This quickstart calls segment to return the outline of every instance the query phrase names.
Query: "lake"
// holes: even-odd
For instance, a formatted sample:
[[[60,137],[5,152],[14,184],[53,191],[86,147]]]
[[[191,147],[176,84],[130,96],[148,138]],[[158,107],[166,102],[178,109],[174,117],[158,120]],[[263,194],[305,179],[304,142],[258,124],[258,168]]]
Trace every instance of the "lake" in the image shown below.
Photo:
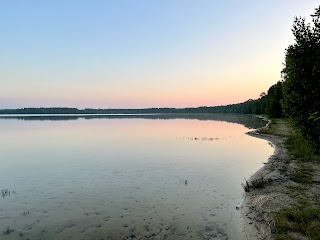
[[[250,115],[223,115],[219,114],[183,115],[167,115],[65,116],[0,116],[0,187],[3,191],[0,197],[0,239],[164,239],[246,239],[239,223],[239,213],[236,209],[240,204],[243,198],[242,182],[260,168],[274,151],[267,141],[245,135],[250,129],[259,128],[267,123],[258,118]]]

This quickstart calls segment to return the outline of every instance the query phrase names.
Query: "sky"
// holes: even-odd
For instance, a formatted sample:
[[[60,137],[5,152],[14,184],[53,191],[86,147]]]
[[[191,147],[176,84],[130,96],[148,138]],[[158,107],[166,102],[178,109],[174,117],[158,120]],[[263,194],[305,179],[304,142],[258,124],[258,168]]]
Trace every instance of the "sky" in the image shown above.
[[[314,9],[320,5],[318,0],[223,0],[116,0],[112,1],[96,0],[57,0],[51,1],[29,0],[0,1],[0,108],[47,107],[110,108],[189,107],[225,105],[257,98],[271,86],[281,79],[285,50],[294,40],[291,31],[294,16],[304,16],[308,20]]]

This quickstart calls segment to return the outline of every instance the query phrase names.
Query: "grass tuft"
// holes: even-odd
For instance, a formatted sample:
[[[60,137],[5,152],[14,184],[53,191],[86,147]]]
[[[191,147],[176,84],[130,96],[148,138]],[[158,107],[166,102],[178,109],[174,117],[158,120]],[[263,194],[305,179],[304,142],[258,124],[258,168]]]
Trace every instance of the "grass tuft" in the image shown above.
[[[250,190],[258,189],[259,188],[263,188],[265,186],[266,182],[263,177],[261,177],[256,179],[250,182],[252,183],[249,183],[245,178],[245,183],[242,183],[241,185],[245,191],[246,192],[250,192]]]
[[[291,154],[296,158],[303,162],[306,162],[311,161],[314,155],[314,150],[312,146],[308,141],[304,139],[301,133],[296,132],[289,135],[288,136],[286,142],[286,144]]]

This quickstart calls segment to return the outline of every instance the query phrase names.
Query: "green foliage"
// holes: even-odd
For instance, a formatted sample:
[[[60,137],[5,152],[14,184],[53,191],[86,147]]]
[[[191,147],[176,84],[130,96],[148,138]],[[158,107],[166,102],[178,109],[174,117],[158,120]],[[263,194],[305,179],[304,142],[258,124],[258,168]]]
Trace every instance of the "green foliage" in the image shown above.
[[[294,170],[296,170],[294,174],[292,174],[291,179],[293,181],[298,183],[307,184],[311,184],[313,180],[313,169],[309,167],[304,165],[300,165],[299,167]]]
[[[312,156],[314,155],[314,150],[310,142],[305,139],[301,133],[297,132],[296,132],[287,136],[286,143],[288,148],[293,156],[303,162],[309,161],[312,160]]]
[[[287,235],[291,232],[299,233],[304,235],[310,237],[310,239],[320,239],[320,207],[308,207],[305,203],[304,205],[294,206],[290,208],[284,209],[275,214],[276,235],[276,239],[293,239]],[[285,238],[286,235],[289,238]]]
[[[280,101],[282,100],[282,84],[279,80],[279,82],[269,88],[267,96],[266,105],[266,113],[272,118],[278,118],[283,116],[283,113]]]
[[[314,148],[319,149],[320,145],[320,123],[319,119],[320,109],[320,20],[319,7],[312,17],[312,24],[306,23],[304,18],[298,17],[295,18],[292,31],[295,38],[295,43],[289,46],[286,50],[285,63],[285,67],[282,72],[283,74],[283,79],[282,88],[283,94],[282,105],[285,115],[293,119],[295,124],[300,128],[308,140],[312,143]]]

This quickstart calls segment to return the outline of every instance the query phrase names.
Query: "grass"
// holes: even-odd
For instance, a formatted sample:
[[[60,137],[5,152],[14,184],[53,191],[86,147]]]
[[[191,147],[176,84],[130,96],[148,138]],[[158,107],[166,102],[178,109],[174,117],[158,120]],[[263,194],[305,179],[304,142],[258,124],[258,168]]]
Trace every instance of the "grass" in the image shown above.
[[[277,121],[272,121],[268,129],[265,130],[265,133],[269,134],[285,136],[286,138],[285,144],[291,157],[291,162],[294,162],[294,170],[289,179],[295,182],[295,184],[287,187],[289,194],[296,203],[292,206],[283,209],[273,214],[275,222],[275,239],[280,240],[303,239],[303,237],[314,240],[320,240],[320,205],[318,199],[320,197],[320,193],[316,192],[310,195],[310,190],[313,185],[313,176],[315,172],[312,165],[318,157],[315,154],[312,147],[307,140],[305,140],[299,131],[288,131],[286,135],[281,135],[282,133],[281,126],[277,126]]]
[[[299,205],[284,209],[281,210],[274,215],[276,229],[275,230],[276,235],[276,239],[294,239],[289,237],[290,233],[294,233],[306,236],[312,239],[320,240],[320,206],[308,207],[308,204],[304,203]]]
[[[314,154],[314,150],[309,142],[303,138],[302,134],[298,132],[296,132],[289,135],[288,136],[286,142],[287,147],[289,151],[294,157],[300,161],[305,162],[311,161],[313,158]]]
[[[290,191],[296,192],[300,192],[306,190],[306,187],[299,184],[300,185],[291,185],[287,187]]]
[[[295,172],[291,175],[290,179],[295,182],[303,184],[311,184],[313,181],[313,173],[314,171],[310,165],[303,164],[298,162],[296,168],[295,167]]]
[[[261,133],[266,134],[277,135],[277,131],[278,132],[275,123],[276,125],[277,121],[276,119],[271,119],[269,124],[267,125],[269,126],[260,130]]]

